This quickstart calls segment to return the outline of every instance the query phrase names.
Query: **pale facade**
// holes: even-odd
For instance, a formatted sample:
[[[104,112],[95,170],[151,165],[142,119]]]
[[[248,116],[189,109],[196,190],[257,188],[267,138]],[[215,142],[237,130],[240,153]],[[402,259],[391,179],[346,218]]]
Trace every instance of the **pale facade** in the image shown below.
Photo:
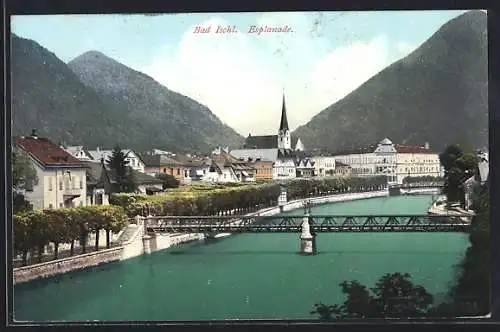
[[[313,156],[312,159],[314,161],[314,165],[315,173],[318,176],[330,176],[334,174],[335,169],[336,165],[336,161],[334,156],[323,156],[319,155],[321,156]]]
[[[369,176],[386,175],[389,183],[402,183],[405,177],[421,177],[426,176],[439,177],[443,176],[438,154],[431,151],[427,143],[422,147],[415,147],[398,145],[394,144],[386,137],[373,149],[366,149],[361,153],[353,153],[334,156],[336,160],[351,167],[350,173],[354,176]]]

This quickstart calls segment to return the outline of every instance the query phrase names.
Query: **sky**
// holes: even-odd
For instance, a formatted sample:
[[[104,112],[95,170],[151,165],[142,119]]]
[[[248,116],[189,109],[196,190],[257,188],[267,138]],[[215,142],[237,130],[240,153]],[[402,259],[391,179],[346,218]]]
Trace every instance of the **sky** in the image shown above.
[[[316,114],[345,96],[387,66],[407,55],[435,33],[443,24],[467,11],[448,10],[442,11],[302,12],[174,14],[154,15],[52,15],[12,16],[11,31],[21,37],[34,40],[52,52],[65,63],[87,51],[96,50],[136,70],[143,72],[168,88],[191,98],[206,106],[225,123],[244,136],[275,134],[279,125],[283,91],[286,98],[288,120],[291,131],[306,123]],[[262,33],[258,35],[248,31],[251,26],[289,27],[289,32]],[[238,32],[222,34],[213,32],[219,27],[234,26]],[[211,34],[194,33],[196,26],[205,27],[211,26]]]

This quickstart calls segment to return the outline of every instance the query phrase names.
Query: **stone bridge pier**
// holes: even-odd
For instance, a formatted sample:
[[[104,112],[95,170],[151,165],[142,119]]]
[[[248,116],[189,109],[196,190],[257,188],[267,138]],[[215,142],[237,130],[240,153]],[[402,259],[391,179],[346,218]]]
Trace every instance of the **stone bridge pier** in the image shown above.
[[[302,231],[300,237],[300,250],[301,254],[306,255],[317,255],[316,238],[316,234],[312,234],[310,228],[310,224],[309,222],[310,216],[308,212],[304,217],[301,225]]]

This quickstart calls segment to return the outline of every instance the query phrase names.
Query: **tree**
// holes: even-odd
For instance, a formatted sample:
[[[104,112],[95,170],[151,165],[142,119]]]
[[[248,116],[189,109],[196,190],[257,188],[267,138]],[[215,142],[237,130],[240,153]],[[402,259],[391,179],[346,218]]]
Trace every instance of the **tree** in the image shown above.
[[[160,173],[162,174],[157,174],[157,178],[161,180],[163,182],[162,185],[163,190],[167,189],[168,188],[175,188],[179,187],[180,181],[178,180],[172,175],[164,173]]]
[[[314,305],[314,309],[311,314],[318,315],[320,319],[326,320],[352,318],[397,318],[420,317],[425,316],[433,302],[433,296],[426,291],[425,288],[419,285],[414,285],[409,274],[394,273],[385,275],[379,279],[374,288],[370,289],[356,281],[345,281],[340,283],[343,293],[347,295],[346,301],[341,305],[327,305],[320,303]]]
[[[12,155],[12,177],[13,199],[13,212],[14,214],[33,209],[31,205],[26,199],[22,192],[25,190],[29,190],[38,183],[38,179],[36,171],[31,161],[27,155],[21,151],[13,148]]]
[[[459,145],[450,145],[439,155],[440,161],[444,168],[445,172],[444,180],[445,180],[443,192],[446,195],[449,202],[453,202],[460,201],[464,204],[464,188],[463,184],[465,180],[471,176],[476,175],[478,171],[479,158],[475,155],[471,153],[464,153]]]
[[[137,188],[137,185],[134,177],[133,172],[129,165],[126,154],[122,151],[118,144],[112,151],[112,155],[106,161],[107,165],[110,170],[111,190],[112,193],[127,192],[135,192]]]

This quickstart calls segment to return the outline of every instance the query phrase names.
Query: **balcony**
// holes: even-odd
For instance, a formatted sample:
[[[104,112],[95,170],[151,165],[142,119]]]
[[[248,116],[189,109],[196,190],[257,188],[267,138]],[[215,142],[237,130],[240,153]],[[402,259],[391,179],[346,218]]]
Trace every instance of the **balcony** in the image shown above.
[[[64,188],[62,191],[64,197],[68,199],[72,199],[78,197],[82,195],[82,189],[76,188]]]

